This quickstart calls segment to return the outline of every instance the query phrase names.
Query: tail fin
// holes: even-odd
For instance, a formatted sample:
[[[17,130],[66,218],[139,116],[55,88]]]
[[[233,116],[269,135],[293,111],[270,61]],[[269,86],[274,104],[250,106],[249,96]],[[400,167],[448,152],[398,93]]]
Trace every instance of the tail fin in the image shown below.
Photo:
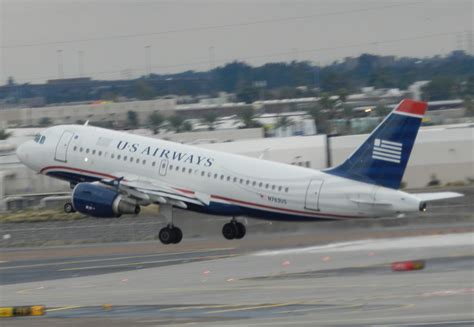
[[[427,103],[414,101],[409,99],[404,99],[398,105],[379,125],[370,135],[366,141],[347,159],[339,166],[325,170],[324,172],[359,181],[391,188],[398,190],[418,132],[422,119],[427,107]]]

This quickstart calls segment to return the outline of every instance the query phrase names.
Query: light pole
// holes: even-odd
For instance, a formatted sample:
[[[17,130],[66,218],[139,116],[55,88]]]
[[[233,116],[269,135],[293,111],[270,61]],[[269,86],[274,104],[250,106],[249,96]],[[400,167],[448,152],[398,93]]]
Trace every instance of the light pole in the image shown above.
[[[146,71],[147,77],[150,77],[151,75],[151,47],[150,45],[146,45],[145,48],[145,59]]]
[[[84,51],[80,50],[79,52],[78,50],[78,71],[79,77],[83,77],[84,75]]]
[[[63,50],[59,49],[60,50],[56,50],[57,55],[57,59],[58,77],[59,79],[63,79],[64,78],[63,67],[63,59],[62,54]]]

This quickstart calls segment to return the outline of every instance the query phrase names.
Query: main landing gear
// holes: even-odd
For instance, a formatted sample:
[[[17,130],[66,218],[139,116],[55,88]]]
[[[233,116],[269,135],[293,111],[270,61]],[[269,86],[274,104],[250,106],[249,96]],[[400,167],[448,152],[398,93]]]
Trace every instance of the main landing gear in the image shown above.
[[[160,230],[159,235],[159,237],[160,241],[164,244],[176,244],[180,242],[181,242],[183,235],[181,229],[172,225],[168,225]]]
[[[173,219],[172,206],[168,204],[161,204],[160,207],[160,212],[168,221],[168,225],[160,230],[158,237],[160,241],[164,244],[176,244],[181,242],[183,235],[181,229],[173,225]]]
[[[71,202],[66,202],[63,207],[64,208],[64,212],[67,213],[67,214],[76,212]]]
[[[245,227],[242,223],[238,222],[234,219],[232,219],[231,222],[225,224],[222,229],[222,233],[225,238],[229,240],[236,239],[241,239],[245,236],[246,232],[246,228]]]

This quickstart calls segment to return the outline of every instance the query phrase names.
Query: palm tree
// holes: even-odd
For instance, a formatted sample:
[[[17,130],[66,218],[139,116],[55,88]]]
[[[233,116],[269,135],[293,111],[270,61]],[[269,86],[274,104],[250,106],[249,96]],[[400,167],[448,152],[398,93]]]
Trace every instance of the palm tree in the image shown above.
[[[293,123],[291,119],[286,116],[279,116],[277,119],[275,126],[277,128],[281,128],[285,129],[291,125]]]
[[[208,126],[208,130],[211,131],[215,130],[216,124],[217,126],[216,120],[217,122],[217,114],[216,114],[213,112],[209,112],[205,114],[204,113],[203,119],[202,117],[201,121],[203,124]]]
[[[172,129],[177,133],[181,132],[183,130],[184,124],[184,118],[178,115],[173,115],[167,119]]]
[[[160,130],[160,128],[164,121],[164,117],[159,113],[155,111],[149,116],[150,128],[153,132],[153,134],[158,134]]]
[[[255,113],[252,107],[245,107],[238,112],[237,115],[240,121],[244,124],[243,128],[246,128],[259,127],[262,125],[260,124],[254,120],[255,118]]]
[[[127,114],[127,119],[128,127],[131,128],[137,128],[139,123],[138,120],[138,116],[136,112],[134,111],[128,111]]]
[[[309,108],[307,112],[307,114],[311,116],[315,123],[318,133],[324,134],[329,132],[328,124],[328,117],[327,112],[325,112],[319,104],[315,104],[315,105]]]
[[[8,139],[11,135],[12,134],[8,132],[3,129],[0,129],[0,140],[4,140]]]

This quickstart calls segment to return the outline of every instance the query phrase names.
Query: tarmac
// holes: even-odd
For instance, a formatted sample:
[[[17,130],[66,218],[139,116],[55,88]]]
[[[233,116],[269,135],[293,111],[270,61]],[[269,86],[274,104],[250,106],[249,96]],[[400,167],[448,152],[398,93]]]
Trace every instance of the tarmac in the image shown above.
[[[1,318],[1,326],[150,326],[165,325],[230,326],[474,326],[474,234],[472,229],[456,233],[437,233],[415,236],[391,235],[385,238],[373,237],[369,233],[360,239],[339,240],[322,244],[310,234],[248,235],[248,240],[228,241],[217,239],[202,239],[190,241],[175,247],[146,242],[23,249],[9,249],[2,252],[0,267],[0,306],[23,305],[46,305],[46,315],[42,317]],[[426,264],[423,270],[399,272],[392,271],[390,264],[395,261],[423,259]]]

